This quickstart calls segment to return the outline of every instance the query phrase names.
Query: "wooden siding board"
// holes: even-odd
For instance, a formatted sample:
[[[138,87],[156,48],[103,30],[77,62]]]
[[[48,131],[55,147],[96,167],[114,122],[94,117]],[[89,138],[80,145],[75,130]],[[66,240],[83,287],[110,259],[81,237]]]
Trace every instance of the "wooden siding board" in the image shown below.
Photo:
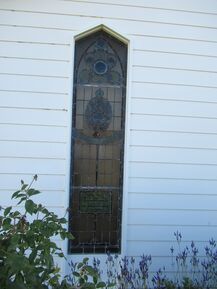
[[[60,45],[69,45],[73,38],[73,30],[69,31],[64,31],[46,28],[23,27],[9,26],[0,26],[0,41],[9,42],[7,41],[19,42],[36,43]]]
[[[4,58],[0,58],[1,73],[9,74],[32,75],[46,76],[63,77],[68,77],[70,69],[69,65],[67,62],[63,62],[52,60],[53,61],[41,60],[24,59]]]
[[[200,176],[200,178],[192,178],[191,175],[184,178],[181,174],[177,178],[173,178],[170,176],[166,178],[154,177],[143,177],[145,178],[131,177],[129,179],[129,193],[135,193],[166,194],[174,194],[174,195],[178,194],[183,195],[185,194],[190,195],[217,195],[217,179],[207,179],[203,177],[205,176]],[[197,220],[200,222],[200,219]]]
[[[6,173],[7,174],[19,174],[23,175],[27,174],[31,174],[32,176],[36,174],[53,175],[65,175],[66,171],[66,167],[65,160],[52,159],[40,158],[42,159],[26,158],[16,158],[12,157],[10,158],[6,157],[4,158],[0,158],[0,174]],[[58,204],[58,199],[57,202]]]
[[[65,143],[54,143],[48,142],[50,143],[40,142],[42,143],[26,142],[7,141],[1,142],[0,140],[0,158],[3,157],[9,157],[14,158],[12,157],[27,158],[35,158],[42,159],[40,158],[55,159],[65,159],[66,145]]]
[[[58,110],[60,111],[49,110],[43,109],[45,110],[37,110],[31,109],[27,110],[10,108],[0,108],[0,123],[11,124],[22,124],[43,125],[67,125],[67,116],[66,111],[64,111]]]
[[[216,172],[217,164],[213,165],[208,165],[210,164],[205,165],[200,163],[195,165],[188,159],[186,164],[185,159],[180,156],[181,162],[179,165],[179,159],[174,160],[178,163],[170,163],[170,159],[169,156],[165,163],[161,162],[161,160],[157,160],[156,163],[152,163],[156,159],[151,160],[150,164],[150,158],[147,157],[147,161],[143,163],[131,162],[129,172],[129,176],[133,178],[146,178],[150,177],[159,178],[169,178],[198,179],[217,180]],[[191,192],[189,189],[188,191],[189,195]],[[200,162],[200,159],[197,160]],[[153,152],[154,155],[154,149]]]
[[[34,184],[34,188],[40,190],[42,193],[42,197],[45,190],[46,191],[51,191],[49,192],[57,191],[61,191],[61,194],[64,195],[63,192],[65,188],[65,177],[61,175],[62,176],[52,175],[38,175],[38,180]],[[20,188],[21,184],[21,179],[25,181],[25,183],[30,183],[32,179],[30,175],[25,175],[24,173],[21,177],[15,174],[9,174],[0,174],[0,180],[1,186],[0,190],[6,193],[4,195],[6,198],[6,194],[9,195],[8,192],[12,193],[16,191]]]
[[[49,208],[53,208],[52,209],[56,207],[60,208],[64,208],[64,195],[62,191],[48,191],[44,190],[42,193],[36,196],[32,197],[32,200],[37,203],[40,203],[46,206],[49,206]],[[15,206],[17,205],[18,201],[15,199],[11,200],[11,193],[14,193],[10,191],[0,191],[1,206],[8,206],[6,205],[10,203],[10,205]],[[58,205],[56,201],[56,200],[58,200]]]
[[[150,51],[174,53],[181,54],[199,55],[208,56],[212,56],[216,57],[217,55],[216,49],[217,45],[217,43],[216,42],[200,41],[197,39],[191,40],[193,39],[180,39],[177,37],[166,37],[163,35],[159,35],[158,37],[147,35],[143,35],[145,36],[139,35],[141,36],[131,36],[135,43],[134,48],[134,49],[143,51],[150,50]]]
[[[135,50],[133,60],[134,66],[155,67],[159,67],[175,69],[192,70],[198,71],[217,72],[217,57],[208,57],[204,56],[190,55],[172,53],[166,52],[168,53],[157,51],[159,52],[146,51],[148,50],[141,51]]]
[[[67,127],[63,126],[56,126],[52,123],[51,125],[45,125],[44,123],[41,125],[34,125],[26,123],[27,124],[18,124],[14,121],[16,123],[12,124],[0,124],[1,137],[1,141],[17,141],[36,142],[34,143],[43,142],[55,142],[66,143],[67,141],[67,134],[68,132]]]
[[[217,103],[204,103],[196,102],[188,103],[190,102],[179,101],[177,104],[177,101],[169,100],[153,99],[155,100],[149,99],[144,98],[142,99],[133,99],[132,101],[132,105],[131,112],[137,114],[147,114],[151,112],[154,114],[167,115],[174,115],[174,114],[193,117],[200,117],[217,118]]]
[[[130,145],[135,146],[143,146],[141,145],[152,146],[173,147],[184,148],[207,149],[207,150],[212,149],[214,150],[217,149],[217,135],[202,134],[180,133],[171,132],[149,131],[131,131],[130,138]]]
[[[40,93],[17,91],[1,91],[1,88],[0,90],[0,107],[16,108],[16,107],[20,108],[33,109],[42,109],[59,110],[63,109],[67,110],[68,108],[67,103],[68,105],[68,95],[64,94],[57,94],[53,93],[49,94],[45,92],[44,93]],[[16,100],[19,99],[19,101]]]
[[[135,240],[140,241],[152,241],[158,239],[159,234],[161,237],[162,241],[166,242],[164,241],[174,242],[175,237],[172,230],[182,232],[182,235],[184,240],[188,240],[190,242],[196,238],[199,241],[208,242],[209,239],[210,229],[207,225],[207,227],[185,227],[179,226],[176,228],[169,226],[145,226],[135,225],[133,226],[128,226],[128,240],[131,241]],[[217,231],[214,227],[213,229],[213,233],[212,237],[217,240]],[[148,230],[148,234],[145,232]]]
[[[14,75],[0,74],[1,90],[5,90],[26,91],[38,92],[59,93],[67,93],[68,91],[68,79],[66,79],[68,78],[47,76],[47,77],[31,75]]]
[[[202,72],[194,71],[190,71],[186,70],[184,71],[173,69],[154,68],[148,67],[134,67],[133,70],[133,81],[140,82],[158,82],[168,84],[173,84],[195,86],[209,87],[213,87],[217,88],[216,84],[217,82],[217,74],[215,73]]]
[[[202,133],[207,134],[205,133],[216,134],[217,132],[217,124],[216,119],[200,118],[195,118],[178,115],[169,116],[157,115],[139,115],[133,114],[131,117],[131,129],[134,130],[150,130],[150,131],[154,130],[161,131],[161,130],[166,131],[185,132],[198,133]]]
[[[216,88],[196,86],[179,85],[175,85],[153,82],[154,83],[140,82],[134,82],[132,85],[132,98],[147,98],[171,100],[178,101],[177,106],[179,103],[179,101],[200,102],[204,102],[217,103],[216,94]]]
[[[70,51],[71,53],[69,46],[58,45],[40,44],[23,43],[15,42],[9,43],[11,42],[5,42],[1,41],[0,50],[0,57],[11,58],[35,59],[38,60],[49,60],[60,61],[69,62],[71,56]]]
[[[141,0],[136,0],[132,2],[131,0],[106,0],[105,2],[101,0],[93,0],[95,1],[87,0],[76,0],[76,2],[82,3],[97,3],[102,4],[106,3],[112,5],[118,6],[118,5],[122,6],[137,7],[149,7],[157,9],[170,10],[190,11],[198,13],[204,13],[217,14],[217,9],[216,4],[213,0],[209,0],[208,2],[194,0],[190,2],[187,0],[185,0],[181,2],[177,0],[173,1],[167,0],[163,0],[156,2],[151,1],[151,0],[143,2],[139,1]],[[63,2],[67,1],[72,2],[75,0],[59,0]]]
[[[207,235],[207,238],[211,238],[211,235],[213,228],[212,226],[217,226],[217,211],[199,210],[176,210],[175,208],[171,210],[156,210],[150,209],[146,210],[146,209],[140,210],[133,208],[134,209],[129,209],[128,214],[128,224],[133,226],[134,225],[139,225],[144,226],[142,225],[156,226],[160,227],[161,226],[171,226],[171,239],[173,236],[173,232],[177,231],[178,227],[183,227],[187,226],[192,227],[206,227],[210,228],[210,235]]]
[[[215,150],[207,150],[184,148],[163,147],[139,146],[134,146],[129,149],[130,161],[140,163],[142,164],[147,162],[168,163],[187,164],[192,165],[196,164],[201,165],[217,165],[217,155]],[[138,168],[137,172],[142,175],[142,172]]]
[[[175,195],[171,194],[167,195],[147,194],[139,194],[133,193],[129,195],[129,209],[153,209],[158,210],[156,209],[171,210],[207,210],[207,211],[211,210],[217,212],[216,205],[217,195],[202,196],[204,195]]]

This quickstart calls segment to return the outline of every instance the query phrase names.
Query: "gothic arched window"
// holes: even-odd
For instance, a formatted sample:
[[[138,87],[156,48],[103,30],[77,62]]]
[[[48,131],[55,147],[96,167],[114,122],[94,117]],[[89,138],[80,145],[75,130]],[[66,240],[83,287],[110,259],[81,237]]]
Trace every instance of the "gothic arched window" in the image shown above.
[[[95,253],[120,252],[121,244],[122,191],[123,185],[124,128],[125,120],[126,82],[127,60],[127,45],[104,31],[101,30],[75,41],[74,87],[73,98],[72,142],[71,157],[71,183],[70,188],[71,192],[70,203],[70,229],[75,238],[74,240],[70,242],[69,249],[70,253]]]

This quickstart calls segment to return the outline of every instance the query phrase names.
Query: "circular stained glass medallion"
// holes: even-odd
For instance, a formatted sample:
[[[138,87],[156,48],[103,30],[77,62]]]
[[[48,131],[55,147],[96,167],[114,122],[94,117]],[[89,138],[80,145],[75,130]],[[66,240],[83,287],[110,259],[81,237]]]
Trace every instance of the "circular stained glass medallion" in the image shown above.
[[[94,64],[94,72],[99,75],[102,75],[106,73],[108,69],[108,67],[106,63],[102,60],[97,60]]]

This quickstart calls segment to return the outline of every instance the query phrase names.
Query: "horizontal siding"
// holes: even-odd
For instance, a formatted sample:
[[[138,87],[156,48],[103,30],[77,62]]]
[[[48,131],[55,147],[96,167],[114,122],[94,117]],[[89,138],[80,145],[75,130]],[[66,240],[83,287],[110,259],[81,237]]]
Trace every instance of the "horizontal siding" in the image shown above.
[[[63,191],[56,191],[58,190],[52,191],[48,191],[44,190],[41,194],[37,194],[39,195],[33,197],[32,199],[34,202],[44,204],[44,202],[49,202],[49,209],[53,210],[55,208],[60,209],[58,208],[64,209],[65,205],[65,197]],[[17,206],[18,200],[16,199],[11,200],[11,193],[13,193],[13,190],[12,192],[10,191],[1,190],[0,192],[1,206],[7,206],[8,202],[9,203],[13,206]],[[58,199],[58,205],[56,201],[56,200]],[[64,213],[61,215],[63,216],[66,214]]]
[[[159,23],[141,22],[139,26],[137,22],[129,22],[125,19],[121,20],[117,19],[104,19],[103,24],[112,26],[113,27],[119,27],[119,29],[123,34],[139,36],[165,37],[172,38],[195,40],[211,42],[216,42],[216,29],[209,28],[205,27],[198,27],[186,26],[163,23]],[[71,23],[70,28],[49,27],[26,25],[19,25],[15,26],[11,25],[1,25],[0,29],[1,33],[2,40],[11,40],[12,35],[11,35],[6,32],[12,31],[10,32],[16,31],[16,38],[22,40],[26,39],[27,36],[29,36],[29,41],[39,41],[40,36],[41,41],[45,41],[46,32],[50,31],[49,36],[47,41],[50,42],[66,44],[67,41],[70,41],[70,34],[74,31],[78,31],[82,28],[88,27],[88,23],[92,22],[92,25],[99,25],[99,19],[94,17],[71,16]],[[32,34],[28,33],[28,31],[33,31],[36,33]]]
[[[190,179],[196,179],[201,180],[199,179],[212,180],[217,180],[216,172],[217,164],[204,164],[201,160],[197,160],[195,165],[192,159],[186,159],[182,158],[180,163],[177,163],[181,160],[175,160],[176,163],[169,158],[163,161],[157,158],[158,157],[151,159],[151,162],[149,157],[144,163],[142,162],[132,162],[129,171],[129,176],[133,178],[155,178]],[[154,149],[153,154],[154,156]],[[178,155],[178,150],[177,153]]]
[[[5,142],[0,142],[0,159],[1,157],[20,158],[35,158],[42,159],[40,158],[55,159],[53,158],[60,159],[65,159],[66,155],[66,144],[62,143],[46,143],[42,142],[38,143],[30,142],[3,141]]]
[[[185,178],[183,171],[182,174],[175,178],[170,175],[166,177],[161,177],[154,174],[151,177],[145,176],[143,178],[131,177],[129,180],[129,193],[137,193],[162,194],[162,195],[166,194],[195,195],[217,195],[217,179],[207,179],[203,177],[205,176],[200,176],[200,178],[193,178],[192,173]],[[177,167],[174,165],[173,170]],[[197,220],[200,222],[200,219]]]
[[[161,147],[172,147],[183,148],[204,149],[210,149],[217,150],[217,135],[215,134],[183,133],[176,132],[158,131],[131,131],[130,136],[130,145],[135,146],[141,146],[145,144],[146,146]]]
[[[133,70],[133,81],[140,82],[153,82],[170,84],[175,85],[185,85],[189,86],[208,87],[212,87],[217,88],[216,83],[217,78],[217,74],[213,73],[202,72],[190,71],[185,71],[173,69],[154,68],[144,67],[135,67]]]
[[[42,12],[43,14],[50,15],[55,14],[60,19],[65,20],[61,27],[65,27],[66,23],[69,23],[70,18],[65,16],[74,16],[76,15],[84,17],[98,17],[102,19],[106,18],[123,19],[135,22],[155,22],[185,25],[206,26],[215,28],[217,27],[217,23],[214,10],[210,10],[211,14],[207,15],[198,13],[191,13],[191,11],[179,11],[176,3],[174,11],[172,11],[170,2],[170,9],[161,8],[157,5],[156,9],[151,1],[142,5],[140,0],[137,6],[135,2],[129,1],[131,5],[127,5],[127,2],[123,1],[124,2],[117,1],[114,3],[115,7],[111,6],[111,1],[93,1],[75,1],[65,1],[64,4],[60,1],[51,6],[49,1],[42,6],[34,1],[29,1],[28,5],[24,0],[17,4],[15,0],[12,5],[9,3],[4,3],[1,8],[10,10],[12,8],[17,10],[12,12],[16,14],[24,11],[29,13]],[[49,18],[46,19],[42,17],[42,24],[47,25]],[[17,18],[16,24],[22,24],[24,20]],[[3,24],[11,24],[10,20],[5,19]],[[58,23],[50,22],[55,25],[59,25]],[[190,10],[189,3],[187,10]],[[137,15],[136,20],[134,15]],[[213,1],[211,5],[213,8]],[[198,7],[197,3],[196,7]]]
[[[68,82],[66,77],[61,77],[55,76],[57,77],[48,76],[42,77],[44,76],[24,75],[7,75],[1,74],[0,77],[0,82],[2,83],[1,88],[2,90],[29,91],[38,92],[59,93],[67,93],[67,91],[68,85],[67,87]]]
[[[135,162],[142,164],[146,162],[156,162],[184,164],[188,164],[193,165],[197,164],[202,165],[217,165],[217,156],[216,151],[210,150],[192,149],[188,149],[167,147],[161,148],[163,147],[148,147],[142,146],[140,147],[131,147],[129,154],[130,161]],[[138,173],[142,175],[142,170]]]
[[[169,210],[157,209],[159,210],[147,209],[141,209],[139,210],[135,208],[133,209],[129,209],[128,214],[128,225],[132,226],[136,225],[147,226],[146,236],[148,233],[148,226],[153,226],[159,228],[162,226],[171,226],[171,233],[170,238],[174,240],[173,237],[173,233],[178,229],[184,227],[197,227],[199,228],[206,227],[210,228],[210,233],[211,234],[207,235],[207,239],[212,236],[214,229],[212,228],[217,226],[216,211],[200,210],[189,210],[185,209],[181,210],[173,209]],[[160,237],[156,240],[160,241]]]
[[[131,120],[131,129],[138,130],[150,130],[157,131],[155,130],[164,131],[187,132],[196,133],[213,134],[217,134],[217,120],[212,118],[188,117],[187,116],[175,115],[170,116],[166,115],[155,115],[150,113],[150,115],[143,115],[133,114]]]
[[[150,98],[154,99],[171,100],[177,101],[177,106],[181,101],[196,102],[207,102],[216,103],[217,101],[216,96],[215,98],[216,92],[216,88],[208,87],[195,86],[181,85],[161,83],[154,81],[153,83],[141,82],[134,82],[132,85],[133,89],[132,98],[144,98],[148,99]]]
[[[187,71],[189,70],[210,72],[217,73],[217,58],[215,57],[200,56],[193,54],[194,55],[184,54],[180,54],[165,52],[158,51],[140,50],[135,50],[133,60],[134,65],[137,66],[162,68],[182,70]]]
[[[53,61],[44,60],[40,60],[24,59],[4,58],[0,58],[1,74],[8,74],[29,75],[45,76],[58,77],[68,77],[69,73],[69,64],[66,62],[51,60]]]
[[[205,13],[216,14],[217,12],[217,7],[214,5],[212,0],[210,0],[205,3],[202,1],[198,1],[194,0],[190,2],[187,0],[185,0],[181,2],[178,1],[162,0],[159,2],[154,2],[150,0],[143,3],[139,0],[135,0],[132,4],[132,0],[106,0],[104,3],[100,0],[91,1],[83,0],[76,0],[76,2],[84,3],[88,2],[104,4],[105,3],[112,5],[119,6],[140,7],[138,8],[145,7],[151,7],[156,9],[169,10],[176,10],[185,11],[189,12],[189,11],[201,13]],[[62,1],[67,1],[74,2],[74,0],[59,0]]]
[[[182,231],[185,245],[194,239],[203,247],[206,240],[212,237],[216,238],[217,212],[215,207],[217,195],[216,157],[217,135],[216,91],[217,87],[217,5],[212,1],[179,1],[163,0],[159,2],[134,0],[94,0],[58,0],[54,1],[46,0],[42,5],[36,0],[1,1],[0,8],[0,183],[0,198],[6,206],[10,202],[9,193],[18,188],[20,179],[29,180],[36,173],[40,176],[35,186],[45,192],[38,199],[60,215],[64,215],[68,198],[69,179],[67,179],[69,159],[70,119],[72,88],[71,80],[73,52],[72,46],[74,34],[100,24],[107,25],[130,39],[132,76],[130,80],[131,92],[129,96],[130,109],[127,145],[129,144],[128,160],[129,176],[125,181],[128,200],[126,230],[126,255],[138,256],[143,253],[152,254],[157,266],[171,263],[169,247],[175,243],[173,232],[177,230]]]
[[[170,194],[166,195],[156,194],[137,194],[133,193],[129,195],[129,209],[151,209],[158,210],[156,209],[167,210],[190,210],[195,211],[193,210],[216,211],[217,214],[216,203],[217,195],[211,195],[207,196],[199,195],[201,196],[195,195],[174,195]]]
[[[183,241],[188,241],[190,242],[196,238],[199,242],[208,242],[208,237],[210,233],[210,229],[208,226],[204,227],[185,227],[179,226],[181,227],[176,228],[169,226],[155,227],[157,226],[145,226],[136,225],[132,226],[129,226],[128,229],[129,234],[128,235],[128,240],[130,241],[132,240],[143,241],[144,239],[148,241],[152,241],[158,239],[159,234],[160,235],[163,242],[169,242],[173,243],[175,241],[175,237],[172,230],[176,233],[177,228],[181,233],[182,231]],[[217,235],[216,230],[217,229],[213,228],[213,233],[212,237],[217,240]],[[146,236],[146,230],[150,231],[149,232],[148,236]]]
[[[168,115],[179,115],[193,117],[216,118],[217,116],[216,111],[217,107],[217,103],[209,103],[201,102],[203,103],[198,102],[190,103],[187,101],[179,101],[177,104],[177,101],[170,100],[152,99],[147,99],[143,98],[145,99],[135,99],[132,101],[132,105],[131,112],[135,114],[149,114],[151,111],[153,114]]]
[[[23,176],[21,175],[29,174],[33,176],[34,174],[53,175],[65,175],[66,173],[66,165],[64,160],[58,159],[49,159],[43,158],[39,159],[29,158],[21,158],[9,157],[5,156],[4,158],[1,158],[0,167],[0,174],[15,174]]]
[[[64,46],[69,45],[72,40],[72,34],[73,30],[69,31],[54,30],[52,29],[46,28],[30,27],[32,26],[27,27],[9,26],[0,26],[0,36],[1,34],[0,40],[4,42],[23,42],[43,44],[66,45]]]
[[[41,191],[43,196],[44,191],[48,192],[48,191],[52,192],[57,191],[64,191],[66,183],[65,182],[65,177],[61,175],[57,176],[58,175],[38,175],[38,180],[34,184],[34,188],[35,188]],[[8,191],[13,192],[20,188],[21,182],[20,184],[21,179],[25,181],[25,183],[30,183],[32,179],[32,176],[28,174],[27,175],[23,174],[23,175],[10,174],[2,173],[4,174],[0,174],[1,191],[5,192],[5,198],[6,196],[6,192]],[[60,194],[64,195],[63,192]]]
[[[56,110],[66,110],[68,109],[67,104],[68,95],[63,93],[59,94],[43,92],[19,91],[10,91],[0,90],[0,107],[3,108],[12,108],[35,109]],[[19,99],[19,102],[16,100]]]
[[[60,45],[37,43],[36,44],[32,43],[25,43],[13,41],[12,43],[5,41],[5,42],[1,40],[0,51],[0,58],[16,58],[38,60],[51,60],[64,62],[68,63],[70,60],[71,55],[70,52],[70,47],[66,45]]]
[[[66,111],[60,110],[59,111],[42,109],[37,110],[29,108],[28,110],[25,110],[21,108],[0,108],[0,123],[11,124],[22,124],[43,125],[59,125],[63,126],[67,124],[67,116]],[[13,118],[11,117],[13,114]]]
[[[18,124],[15,120],[13,125],[13,123],[9,124],[0,124],[1,136],[1,141],[11,141],[32,142],[39,143],[37,142],[59,143],[66,143],[67,139],[67,135],[68,131],[66,126],[62,125],[58,126],[53,124],[49,125],[33,125],[30,123],[22,124],[23,123]]]
[[[141,51],[141,52],[145,51],[152,52],[152,51],[156,52],[176,54],[180,56],[185,55],[195,56],[199,56],[216,57],[217,55],[215,50],[217,43],[215,42],[201,41],[197,39],[180,39],[177,37],[167,37],[163,35],[158,37],[147,35],[134,36],[132,37],[135,43],[135,50]]]

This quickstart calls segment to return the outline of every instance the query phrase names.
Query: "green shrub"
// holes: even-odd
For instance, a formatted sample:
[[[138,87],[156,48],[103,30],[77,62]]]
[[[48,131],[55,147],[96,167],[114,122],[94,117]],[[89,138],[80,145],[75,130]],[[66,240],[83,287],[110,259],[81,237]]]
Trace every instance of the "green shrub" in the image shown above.
[[[37,204],[30,198],[40,193],[39,191],[32,188],[32,184],[38,177],[34,176],[33,180],[29,186],[21,180],[21,189],[17,191],[12,195],[12,199],[17,199],[21,209],[13,211],[11,206],[6,208],[1,208],[2,213],[0,217],[0,279],[1,289],[46,289],[50,287],[55,288],[60,288],[60,278],[59,269],[54,262],[54,256],[65,258],[62,251],[51,238],[57,236],[64,240],[66,238],[72,238],[72,235],[63,227],[67,222],[65,218],[60,218],[55,214],[46,209],[42,204]],[[23,209],[24,213],[21,212]]]

